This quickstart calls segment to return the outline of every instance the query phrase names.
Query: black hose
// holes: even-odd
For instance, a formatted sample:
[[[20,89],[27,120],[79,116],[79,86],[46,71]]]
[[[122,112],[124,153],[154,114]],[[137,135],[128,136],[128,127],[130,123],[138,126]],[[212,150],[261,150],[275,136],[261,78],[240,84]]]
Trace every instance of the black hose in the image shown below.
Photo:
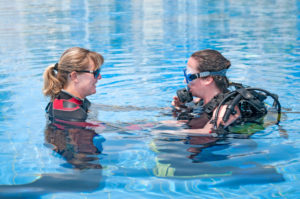
[[[228,120],[233,111],[236,104],[241,100],[242,96],[243,95],[239,94],[233,99],[232,103],[227,106],[225,113],[223,117],[223,120],[225,124]]]
[[[242,97],[242,96],[239,92],[235,91],[231,91],[231,92],[227,94],[225,98],[221,101],[217,108],[215,116],[215,119],[213,120],[214,124],[214,130],[218,129],[217,128],[217,121],[220,109],[221,106],[230,98],[235,95],[237,95],[234,99],[229,108],[228,106],[224,115],[223,120],[226,119],[225,123],[229,118],[230,114],[231,114],[233,109]],[[259,88],[244,88],[248,91],[253,91],[257,90],[266,93],[268,97],[269,96],[273,98],[273,99],[276,103],[278,115],[277,118],[277,124],[279,124],[281,116],[281,106],[279,101],[277,97],[273,94],[266,90]]]

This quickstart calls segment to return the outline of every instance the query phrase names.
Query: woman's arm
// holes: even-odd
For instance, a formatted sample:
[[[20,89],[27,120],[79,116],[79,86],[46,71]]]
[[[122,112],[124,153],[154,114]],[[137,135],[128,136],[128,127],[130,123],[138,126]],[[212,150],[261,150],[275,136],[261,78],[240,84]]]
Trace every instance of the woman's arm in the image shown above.
[[[223,117],[226,111],[227,105],[222,105],[224,106],[221,106],[218,117],[217,118],[217,125],[218,127],[221,123],[224,127],[226,127],[232,123],[239,117],[240,117],[240,111],[238,107],[236,106],[235,108],[236,114],[234,115],[231,114],[227,122],[225,123],[224,124]],[[212,121],[215,117],[216,112],[216,108],[210,121],[206,123],[206,124],[203,128],[199,129],[185,129],[185,131],[183,132],[195,134],[210,134],[213,128],[213,124]]]
[[[211,123],[212,119],[216,118],[215,117],[216,111],[215,109],[211,120],[208,122],[206,124],[203,128],[199,129],[184,129],[173,131],[175,130],[164,130],[158,132],[164,133],[181,134],[192,134],[207,135],[211,133],[213,128],[213,124]],[[223,105],[225,106],[221,106],[217,120],[217,126],[219,126],[221,124],[225,126],[225,127],[229,125],[233,122],[239,117],[240,117],[240,111],[236,105],[235,109],[236,113],[235,115],[231,115],[226,123],[223,122],[223,117],[226,111],[227,105]],[[174,123],[179,125],[179,123],[178,121],[174,121]],[[170,120],[168,123],[166,122],[163,123],[165,124],[169,124],[167,123],[171,124]]]

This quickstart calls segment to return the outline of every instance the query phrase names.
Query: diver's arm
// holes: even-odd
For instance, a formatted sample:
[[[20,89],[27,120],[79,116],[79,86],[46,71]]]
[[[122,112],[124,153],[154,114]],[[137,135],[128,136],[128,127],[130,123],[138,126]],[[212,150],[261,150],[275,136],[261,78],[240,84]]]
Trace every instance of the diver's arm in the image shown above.
[[[225,105],[221,106],[217,122],[217,126],[219,126],[221,124],[225,127],[226,127],[232,123],[238,118],[241,116],[241,113],[238,107],[236,105],[235,108],[234,107],[236,113],[234,115],[230,114],[228,121],[224,123],[223,118],[224,115],[226,111],[228,105]],[[212,119],[216,118],[215,117],[216,111],[215,109],[213,115]],[[212,121],[208,122],[211,123],[211,122]]]
[[[161,131],[161,132],[177,134],[195,134],[208,135],[212,132],[213,126],[213,125],[211,122],[211,120],[215,118],[216,110],[215,110],[213,114],[213,115],[212,119],[208,122],[206,124],[203,128],[199,129],[183,129],[176,131],[171,130],[167,130]],[[217,125],[218,127],[221,123],[225,127],[229,125],[233,122],[240,116],[240,112],[237,106],[235,107],[236,113],[235,115],[231,115],[226,123],[223,123],[223,117],[225,113],[227,106],[228,105],[221,106],[218,118]],[[173,122],[178,124],[178,121],[175,121]]]
[[[223,121],[223,117],[226,111],[227,105],[222,105],[224,106],[221,106],[218,117],[217,118],[217,126],[218,128],[221,123],[224,127],[226,127],[232,123],[238,118],[240,117],[240,111],[238,107],[236,105],[235,108],[236,114],[233,115],[231,114],[227,122],[225,124]],[[206,125],[201,129],[185,129],[188,130],[194,130],[189,132],[191,133],[205,134],[209,134],[212,132],[214,125],[215,124],[211,121],[214,119],[215,119],[216,109],[215,109],[212,117],[210,121],[206,123]]]

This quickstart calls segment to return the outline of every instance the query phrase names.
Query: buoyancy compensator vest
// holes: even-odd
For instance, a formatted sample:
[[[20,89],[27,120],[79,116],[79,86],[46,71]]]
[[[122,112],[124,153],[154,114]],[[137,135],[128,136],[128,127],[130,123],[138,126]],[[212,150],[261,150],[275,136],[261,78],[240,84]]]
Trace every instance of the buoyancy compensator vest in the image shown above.
[[[88,107],[89,108],[91,104],[87,99],[82,100],[78,98],[73,96],[67,92],[63,90],[55,97],[54,101],[49,102],[46,108],[46,112],[48,115],[50,121],[53,122],[85,122],[87,118]]]
[[[186,107],[177,115],[178,120],[186,119],[190,121],[186,124],[191,128],[203,128],[206,123],[212,121],[214,133],[218,135],[227,133],[224,130],[224,126],[221,125],[217,126],[217,120],[219,115],[220,109],[223,105],[228,105],[222,119],[225,124],[231,115],[237,114],[234,107],[238,107],[241,113],[241,117],[240,117],[233,123],[236,124],[251,122],[257,122],[261,118],[266,115],[268,111],[266,105],[265,100],[270,96],[273,100],[272,107],[276,109],[278,114],[277,117],[277,124],[279,123],[281,115],[281,106],[278,99],[278,96],[269,92],[269,91],[263,89],[257,88],[248,87],[238,83],[230,83],[229,90],[228,92],[220,94],[216,96],[209,102],[203,106],[199,103],[192,108]],[[201,113],[197,114],[193,114],[194,107],[198,107],[202,107]],[[215,116],[216,117],[212,118],[214,110],[216,112]]]

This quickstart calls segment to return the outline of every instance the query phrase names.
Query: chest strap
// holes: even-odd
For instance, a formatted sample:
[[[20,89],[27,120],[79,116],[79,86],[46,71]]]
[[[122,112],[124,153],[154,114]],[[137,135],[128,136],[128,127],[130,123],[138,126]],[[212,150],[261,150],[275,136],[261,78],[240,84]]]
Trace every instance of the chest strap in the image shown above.
[[[220,103],[224,98],[225,94],[223,93],[221,93],[217,95],[212,99],[205,105],[203,107],[203,111],[208,115],[209,119],[211,119],[213,115],[214,110],[217,108]]]

